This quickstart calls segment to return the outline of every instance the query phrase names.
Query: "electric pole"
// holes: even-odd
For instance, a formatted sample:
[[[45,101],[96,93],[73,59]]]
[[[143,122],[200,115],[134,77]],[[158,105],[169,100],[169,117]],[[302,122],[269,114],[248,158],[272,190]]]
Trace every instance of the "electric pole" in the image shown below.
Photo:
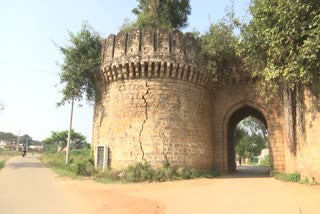
[[[71,133],[72,127],[73,111],[74,101],[74,97],[72,97],[71,108],[71,110],[69,124],[68,136],[67,143],[66,159],[66,164],[70,163],[69,162],[69,153],[70,149]]]
[[[28,144],[29,136],[26,136],[26,151],[28,151]]]
[[[19,151],[19,146],[20,134],[20,130],[18,131],[17,144],[16,151]]]

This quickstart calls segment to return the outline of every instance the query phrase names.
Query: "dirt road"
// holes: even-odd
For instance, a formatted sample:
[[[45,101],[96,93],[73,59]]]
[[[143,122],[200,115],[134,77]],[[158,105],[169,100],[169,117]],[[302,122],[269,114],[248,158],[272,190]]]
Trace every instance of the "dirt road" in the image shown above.
[[[68,201],[65,197],[64,191],[59,187],[55,181],[55,175],[48,169],[43,166],[36,157],[30,155],[23,158],[19,156],[11,158],[7,161],[5,168],[0,171],[0,213],[3,214],[31,214],[46,213],[51,214],[62,213],[60,214],[69,213],[73,213],[72,204],[67,204]]]
[[[227,214],[263,214],[267,213],[278,214],[315,214],[320,213],[320,187],[280,182],[268,177],[249,177],[245,176],[237,177],[227,177],[215,179],[198,179],[194,180],[157,183],[131,184],[101,184],[86,180],[75,180],[59,177],[41,165],[39,161],[33,157],[22,158],[18,157],[9,160],[6,166],[0,173],[0,214],[56,213],[99,214],[105,213],[112,214],[160,214],[164,213],[171,214],[204,214],[208,213]]]

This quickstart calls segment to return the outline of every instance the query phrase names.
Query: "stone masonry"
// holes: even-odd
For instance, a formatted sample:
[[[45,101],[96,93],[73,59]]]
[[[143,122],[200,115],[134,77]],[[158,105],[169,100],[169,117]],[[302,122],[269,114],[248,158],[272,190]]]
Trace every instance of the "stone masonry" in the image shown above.
[[[319,133],[320,121],[313,118],[314,128],[309,128],[304,124],[312,119],[306,115],[303,124],[293,123],[306,128],[302,135],[297,129],[294,144],[297,149],[293,151],[291,134],[293,129],[290,125],[290,113],[286,96],[282,91],[271,101],[267,103],[263,102],[256,89],[256,83],[243,73],[238,71],[224,81],[212,82],[208,71],[206,71],[203,58],[200,53],[200,41],[190,33],[183,33],[177,30],[169,31],[161,28],[157,31],[145,30],[133,30],[127,33],[121,32],[116,35],[111,35],[102,41],[102,51],[103,61],[100,72],[94,76],[94,80],[100,92],[101,96],[95,105],[93,132],[93,146],[106,144],[109,148],[109,159],[108,163],[111,168],[122,168],[134,163],[146,160],[154,166],[160,166],[163,160],[168,160],[172,166],[201,169],[216,169],[224,173],[235,171],[234,146],[232,140],[232,133],[237,124],[243,119],[251,115],[264,122],[268,129],[271,171],[301,172],[304,177],[320,181],[320,152]]]

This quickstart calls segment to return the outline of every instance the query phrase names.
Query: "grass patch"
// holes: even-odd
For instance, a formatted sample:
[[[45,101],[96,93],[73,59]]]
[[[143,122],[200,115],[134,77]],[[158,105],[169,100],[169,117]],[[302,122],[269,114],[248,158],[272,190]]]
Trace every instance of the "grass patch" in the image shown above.
[[[104,171],[95,171],[93,158],[90,150],[86,149],[82,149],[80,150],[71,150],[70,155],[70,164],[65,164],[65,152],[57,153],[47,153],[42,155],[40,159],[49,167],[50,167],[57,173],[62,176],[66,176],[74,178],[88,177],[102,183],[121,183],[144,182],[158,182],[174,180],[190,179],[203,177],[208,178],[213,178],[219,174],[215,171],[206,171],[191,169],[171,167],[168,161],[163,161],[161,168],[154,168],[147,162],[141,162],[131,165],[124,169],[120,170],[109,169]]]
[[[286,182],[293,182],[302,184],[315,185],[319,185],[315,180],[314,178],[313,181],[309,181],[308,178],[303,178],[302,180],[300,173],[297,172],[293,173],[281,173],[277,172],[279,173],[275,173],[274,177],[279,180]]]
[[[0,169],[2,169],[5,165],[6,160],[0,160]]]
[[[20,152],[15,151],[1,150],[0,151],[0,169],[4,168],[6,162],[10,157],[20,155]]]
[[[294,172],[296,173],[281,173],[283,172],[279,173],[280,172],[276,173],[275,173],[274,177],[279,180],[286,182],[299,182],[301,180],[301,176],[300,173]]]
[[[67,176],[75,178],[77,177],[90,176],[94,174],[95,173],[94,166],[93,157],[92,159],[91,151],[88,149],[81,149],[79,150],[72,150],[70,151],[70,155],[69,164],[65,163],[66,154],[65,152],[55,153],[46,153],[41,156],[40,159],[44,164],[51,168],[57,173],[62,176]]]
[[[9,157],[20,155],[21,155],[21,153],[17,151],[12,151],[4,150],[0,149],[0,158]]]
[[[188,169],[181,167],[177,168],[175,167],[171,167],[168,161],[163,161],[162,167],[158,168],[154,168],[147,162],[141,162],[131,165],[126,168],[122,170],[108,170],[104,172],[97,173],[95,176],[95,180],[99,182],[107,183],[114,182],[128,183],[141,182],[161,182],[165,181],[178,180],[200,178],[211,178],[215,177],[219,175],[217,171],[205,171],[192,169]]]

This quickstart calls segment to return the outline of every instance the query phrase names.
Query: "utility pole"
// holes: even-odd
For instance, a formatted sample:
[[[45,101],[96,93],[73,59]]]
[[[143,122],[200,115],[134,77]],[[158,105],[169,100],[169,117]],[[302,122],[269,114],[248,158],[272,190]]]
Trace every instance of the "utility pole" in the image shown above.
[[[69,162],[69,153],[70,149],[71,133],[72,127],[73,111],[74,101],[74,97],[72,97],[71,108],[71,110],[69,124],[68,136],[67,143],[66,159],[66,164],[70,163]]]
[[[30,137],[26,136],[26,151],[28,151],[28,142],[29,138]]]
[[[19,147],[20,133],[20,129],[18,132],[17,144],[16,151],[19,151]]]

